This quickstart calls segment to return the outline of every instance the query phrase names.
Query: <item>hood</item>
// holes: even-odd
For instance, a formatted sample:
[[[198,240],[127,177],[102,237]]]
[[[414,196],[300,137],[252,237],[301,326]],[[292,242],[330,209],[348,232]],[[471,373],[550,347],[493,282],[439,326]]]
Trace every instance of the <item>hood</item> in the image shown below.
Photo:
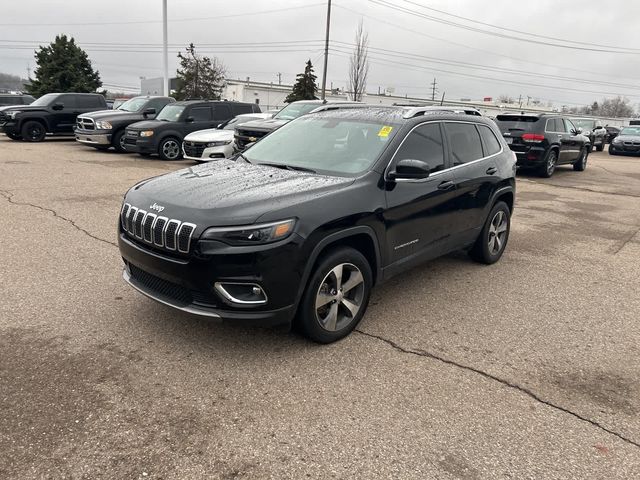
[[[134,123],[128,126],[127,129],[144,130],[150,130],[155,128],[162,124],[169,123],[175,123],[173,122],[166,122],[158,120],[145,120]]]
[[[623,142],[640,142],[640,135],[622,135],[618,134],[615,138],[614,140],[616,143]]]
[[[279,128],[289,122],[290,120],[269,119],[267,120],[256,120],[244,123],[238,126],[236,130],[255,130],[271,132]]]
[[[47,108],[48,107],[44,106],[22,105],[14,105],[10,106],[2,107],[2,110],[6,112],[6,111],[10,110],[27,111],[37,111],[46,110]]]
[[[194,132],[187,135],[183,140],[185,141],[208,142],[230,140],[233,140],[234,136],[234,130],[212,129],[207,129]]]
[[[140,119],[144,118],[142,113],[135,112],[131,112],[115,109],[117,110],[103,110],[82,114],[80,116],[93,119],[94,120],[107,120],[116,119],[120,120],[133,119]]]
[[[341,188],[354,182],[354,178],[335,177],[281,169],[226,160],[219,160],[177,171],[144,181],[131,188],[125,197],[125,201],[136,207],[147,210],[154,203],[164,208],[161,215],[193,223],[203,227],[251,224],[268,212],[319,198],[330,192]]]

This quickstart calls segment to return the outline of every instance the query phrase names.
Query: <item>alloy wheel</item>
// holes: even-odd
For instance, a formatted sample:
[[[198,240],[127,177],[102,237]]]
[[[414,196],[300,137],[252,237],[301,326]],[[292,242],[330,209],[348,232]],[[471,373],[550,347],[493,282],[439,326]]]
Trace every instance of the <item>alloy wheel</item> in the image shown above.
[[[178,157],[180,152],[180,148],[177,142],[173,140],[169,140],[164,142],[162,146],[162,150],[165,157],[169,159],[174,159]]]
[[[342,263],[330,270],[321,283],[316,295],[315,306],[316,316],[322,328],[328,331],[337,331],[351,323],[361,309],[365,295],[365,286],[363,274],[355,265],[348,263]]]
[[[125,136],[126,135],[122,134],[119,139],[119,145],[121,150],[123,151],[127,150],[125,148]]]
[[[551,152],[549,155],[547,162],[547,174],[550,175],[554,172],[557,161],[557,158],[555,152]]]
[[[507,217],[504,211],[499,210],[492,219],[489,227],[488,244],[488,248],[491,255],[497,255],[502,249],[505,244],[506,236],[507,236],[508,224]]]

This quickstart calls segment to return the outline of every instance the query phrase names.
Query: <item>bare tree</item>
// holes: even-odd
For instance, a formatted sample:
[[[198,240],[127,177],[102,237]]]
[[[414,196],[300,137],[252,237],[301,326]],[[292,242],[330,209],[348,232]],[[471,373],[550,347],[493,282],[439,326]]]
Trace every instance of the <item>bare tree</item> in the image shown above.
[[[368,60],[368,33],[364,31],[362,19],[356,31],[355,46],[354,50],[350,58],[349,75],[349,89],[352,93],[353,101],[361,101],[365,92],[369,67]]]

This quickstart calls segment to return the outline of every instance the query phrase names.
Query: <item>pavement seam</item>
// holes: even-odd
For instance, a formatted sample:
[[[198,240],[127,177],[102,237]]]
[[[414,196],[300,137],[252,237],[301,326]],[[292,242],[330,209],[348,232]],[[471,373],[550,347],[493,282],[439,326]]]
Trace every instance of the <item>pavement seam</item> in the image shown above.
[[[116,243],[99,237],[92,234],[83,228],[79,226],[71,219],[59,214],[59,213],[52,209],[38,205],[26,202],[18,202],[13,200],[14,194],[5,190],[0,191],[0,195],[4,198],[11,204],[19,206],[27,206],[38,209],[42,211],[52,213],[54,217],[59,218],[69,223],[77,230],[94,239],[112,246],[117,247]]]
[[[373,334],[365,332],[359,329],[355,329],[354,331],[364,336],[376,339],[403,353],[429,358],[454,367],[480,375],[487,379],[497,382],[509,388],[514,389],[528,396],[537,402],[564,413],[568,414],[605,432],[618,438],[626,443],[634,446],[640,448],[640,443],[628,438],[621,434],[608,428],[596,421],[585,417],[566,408],[555,404],[542,398],[532,391],[527,388],[481,370],[477,368],[459,363],[445,358],[421,349],[419,350],[409,349],[401,346],[392,340]]]
[[[616,192],[609,192],[590,189],[582,187],[554,184],[555,183],[542,182],[529,179],[520,179],[520,181],[525,181],[534,184],[544,186],[549,186],[557,188],[563,188],[573,189],[586,192],[599,194],[604,195],[610,195],[627,197],[636,198],[640,198],[640,195],[636,195],[620,193]]]
[[[628,237],[624,242],[614,253],[614,255],[616,255],[621,252],[628,243],[632,241],[634,237],[640,233],[640,228],[638,228],[629,236]]]

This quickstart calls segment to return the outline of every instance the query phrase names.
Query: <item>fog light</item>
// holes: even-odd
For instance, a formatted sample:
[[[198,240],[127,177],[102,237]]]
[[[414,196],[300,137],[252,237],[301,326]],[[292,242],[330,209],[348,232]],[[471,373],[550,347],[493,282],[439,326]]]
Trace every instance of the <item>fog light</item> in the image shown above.
[[[267,303],[267,297],[265,292],[259,285],[251,283],[225,282],[216,282],[214,286],[216,291],[225,299],[231,303],[241,305],[259,305]]]

